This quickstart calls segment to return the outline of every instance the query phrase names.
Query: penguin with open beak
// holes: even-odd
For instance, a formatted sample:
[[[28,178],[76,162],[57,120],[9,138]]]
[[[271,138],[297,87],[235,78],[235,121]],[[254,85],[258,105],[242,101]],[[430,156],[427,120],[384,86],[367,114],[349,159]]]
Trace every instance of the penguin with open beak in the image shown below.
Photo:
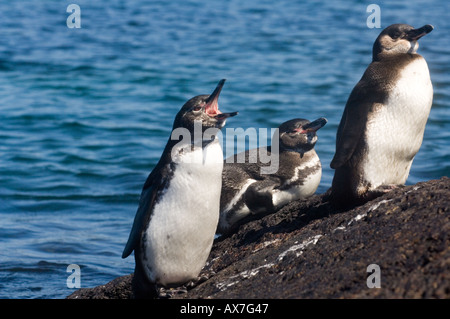
[[[223,152],[217,136],[218,131],[223,127],[229,117],[235,116],[238,112],[222,113],[218,108],[218,98],[226,80],[221,80],[211,95],[196,96],[187,101],[175,117],[171,135],[159,161],[148,177],[143,187],[137,211],[129,238],[121,257],[125,258],[135,251],[135,269],[133,281],[133,291],[136,298],[149,298],[157,296],[158,286],[169,287],[179,286],[197,278],[209,255],[212,246],[219,217],[223,162]]]

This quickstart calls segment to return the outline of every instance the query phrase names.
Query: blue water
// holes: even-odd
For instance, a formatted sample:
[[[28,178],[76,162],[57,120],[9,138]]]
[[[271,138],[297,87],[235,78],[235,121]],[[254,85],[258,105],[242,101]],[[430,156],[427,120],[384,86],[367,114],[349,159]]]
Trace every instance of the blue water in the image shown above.
[[[228,121],[228,128],[272,128],[291,118],[302,117],[312,120],[324,116],[330,121],[320,132],[316,149],[323,164],[323,179],[317,193],[322,193],[330,186],[333,174],[329,164],[334,153],[335,134],[348,95],[370,62],[372,44],[381,29],[369,29],[366,25],[368,1],[255,1],[118,1],[21,1],[0,1],[0,298],[63,298],[73,292],[66,284],[68,264],[81,266],[81,287],[97,286],[134,270],[134,258],[120,259],[129,233],[143,183],[157,161],[168,138],[174,116],[183,103],[192,96],[210,93],[221,78],[227,79],[219,101],[223,111],[239,111],[240,115]],[[449,175],[450,99],[450,18],[450,2],[434,0],[426,2],[416,0],[402,2],[380,1],[382,28],[401,21],[417,27],[430,23],[436,29],[421,40],[419,52],[427,59],[434,87],[434,100],[423,143],[411,169],[408,184]],[[68,29],[66,8],[72,2],[81,7],[81,29]]]

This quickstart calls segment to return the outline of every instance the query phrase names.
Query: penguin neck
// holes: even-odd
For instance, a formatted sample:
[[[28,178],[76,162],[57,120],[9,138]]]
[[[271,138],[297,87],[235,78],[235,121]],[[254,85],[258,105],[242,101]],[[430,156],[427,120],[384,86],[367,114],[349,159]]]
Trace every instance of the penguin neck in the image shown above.
[[[314,149],[314,145],[309,146],[309,145],[305,147],[306,146],[301,146],[293,148],[287,147],[280,145],[280,154],[285,153],[296,153],[300,155],[300,158],[303,158],[305,155],[307,153]]]
[[[165,148],[164,152],[169,152],[174,148],[172,147],[177,147],[181,146],[186,148],[190,145],[192,149],[202,147],[200,148],[205,148],[211,143],[217,140],[217,132],[213,131],[209,134],[205,133],[205,131],[197,132],[192,133],[191,131],[187,129],[181,128],[180,133],[175,131],[179,128],[174,128],[168,141]],[[217,131],[220,129],[216,129]]]
[[[418,57],[421,57],[421,55],[415,52],[395,53],[391,53],[380,51],[382,52],[374,52],[372,62],[398,61],[401,60],[409,61]]]
[[[185,140],[171,141],[170,144],[165,151],[168,157],[166,160],[176,164],[199,164],[206,165],[223,162],[223,153],[218,139],[215,135],[210,138],[205,140],[201,139],[193,141],[189,139]]]

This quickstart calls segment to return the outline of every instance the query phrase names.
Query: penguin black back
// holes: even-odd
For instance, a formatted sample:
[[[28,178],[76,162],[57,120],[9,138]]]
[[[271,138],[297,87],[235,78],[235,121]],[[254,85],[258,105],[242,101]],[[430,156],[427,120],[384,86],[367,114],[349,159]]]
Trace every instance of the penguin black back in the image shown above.
[[[221,199],[221,213],[217,232],[221,234],[228,233],[234,229],[245,217],[253,215],[261,216],[273,212],[286,204],[290,201],[309,197],[315,192],[319,184],[321,176],[321,163],[314,149],[317,139],[316,131],[326,124],[327,119],[321,118],[311,122],[304,119],[295,119],[282,123],[279,127],[272,140],[278,142],[276,148],[274,145],[244,152],[227,159],[224,166]],[[275,156],[278,164],[276,172],[268,174],[263,173],[262,168],[273,164],[260,161],[260,155],[266,153]]]

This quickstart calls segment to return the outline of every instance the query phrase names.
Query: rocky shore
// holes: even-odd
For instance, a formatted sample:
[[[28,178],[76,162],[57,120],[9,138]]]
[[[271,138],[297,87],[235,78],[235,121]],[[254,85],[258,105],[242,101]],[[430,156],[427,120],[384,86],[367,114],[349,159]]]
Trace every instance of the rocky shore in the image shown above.
[[[208,261],[202,272],[200,281],[183,289],[165,291],[161,296],[169,296],[173,298],[380,298],[450,298],[450,216],[449,212],[450,196],[450,178],[443,178],[396,189],[376,199],[356,208],[340,211],[336,210],[328,203],[326,194],[316,195],[305,201],[292,202],[275,213],[243,224],[232,235],[219,237],[214,244]],[[132,274],[116,279],[102,286],[79,289],[66,298],[72,299],[132,299],[131,284]],[[380,284],[381,288],[368,288],[368,282]]]

